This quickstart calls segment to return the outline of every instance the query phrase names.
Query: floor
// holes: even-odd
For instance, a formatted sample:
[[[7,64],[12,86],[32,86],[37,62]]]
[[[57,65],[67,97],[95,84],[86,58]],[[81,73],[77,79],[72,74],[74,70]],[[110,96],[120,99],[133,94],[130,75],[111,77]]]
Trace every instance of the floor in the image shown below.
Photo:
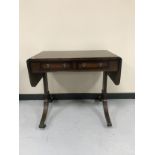
[[[39,129],[38,126],[42,112],[43,104],[41,100],[35,101],[20,101],[20,119],[19,123],[20,135],[20,155],[134,155],[134,136],[135,112],[134,114],[135,107],[133,98],[130,100],[126,99],[116,100],[112,99],[114,100],[109,100],[109,110],[113,126],[111,127],[106,127],[106,124],[104,116],[103,109],[101,102],[90,100],[67,100],[55,101],[49,105],[49,109],[46,123],[47,127],[44,129]]]

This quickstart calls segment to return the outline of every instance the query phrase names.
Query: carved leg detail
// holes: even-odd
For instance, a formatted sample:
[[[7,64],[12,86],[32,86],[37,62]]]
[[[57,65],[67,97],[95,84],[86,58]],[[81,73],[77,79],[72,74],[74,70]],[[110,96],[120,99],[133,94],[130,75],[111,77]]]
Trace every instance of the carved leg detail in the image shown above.
[[[103,100],[103,104],[104,112],[107,124],[107,126],[112,126],[112,125],[109,114],[108,109],[108,104],[106,100]]]
[[[46,127],[45,122],[48,110],[49,101],[49,97],[48,84],[47,77],[47,73],[44,73],[43,75],[43,79],[44,93],[44,105],[42,117],[40,123],[39,128],[45,128]]]
[[[39,128],[45,128],[46,126],[45,122],[48,110],[48,104],[49,104],[48,100],[44,100],[44,107],[42,117],[40,123]]]
[[[106,98],[107,100],[107,72],[103,72],[103,85],[102,89],[103,87],[102,92],[102,96],[101,94],[102,99],[104,112],[107,124],[107,126],[112,126],[111,119],[110,121],[110,116],[108,110],[108,104]]]

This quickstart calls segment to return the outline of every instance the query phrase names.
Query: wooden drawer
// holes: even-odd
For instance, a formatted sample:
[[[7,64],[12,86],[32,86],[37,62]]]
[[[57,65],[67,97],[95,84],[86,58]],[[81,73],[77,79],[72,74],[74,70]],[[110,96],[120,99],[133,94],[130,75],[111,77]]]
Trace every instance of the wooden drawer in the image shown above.
[[[41,64],[41,70],[49,70],[53,71],[62,70],[67,70],[71,69],[71,64],[69,63],[45,63]]]
[[[118,67],[118,63],[115,61],[104,61],[102,62],[82,62],[78,64],[78,69],[81,70],[99,70],[112,71],[116,71]]]
[[[94,70],[99,71],[103,71],[101,70],[108,71],[117,71],[118,69],[118,61],[106,61],[100,62],[96,61],[96,62],[65,62],[34,62],[31,63],[31,69],[33,73],[47,72],[58,71],[96,71]]]
[[[70,63],[32,63],[31,66],[32,72],[44,72],[53,71],[57,71],[70,70],[72,67]]]
[[[107,68],[108,67],[108,63],[106,62],[82,62],[78,64],[78,68],[81,69],[101,69],[99,68],[103,69],[101,68]]]

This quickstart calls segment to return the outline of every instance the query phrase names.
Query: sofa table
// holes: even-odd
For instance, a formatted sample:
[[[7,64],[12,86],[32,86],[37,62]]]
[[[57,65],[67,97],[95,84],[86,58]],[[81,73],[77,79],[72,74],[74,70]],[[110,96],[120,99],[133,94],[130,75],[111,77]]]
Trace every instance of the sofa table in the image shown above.
[[[85,72],[92,71],[99,71],[103,72],[103,80],[102,91],[99,97],[100,101],[102,101],[103,105],[104,112],[107,124],[107,126],[112,126],[108,110],[107,97],[107,76],[109,76],[116,86],[120,83],[121,69],[122,63],[122,59],[118,56],[106,50],[90,50],[88,51],[44,51],[34,56],[27,60],[27,66],[29,75],[30,83],[32,87],[35,87],[41,79],[42,77],[43,79],[44,93],[44,103],[43,112],[40,123],[39,128],[44,128],[46,127],[45,122],[48,110],[48,105],[50,101],[53,101],[53,96],[49,94],[48,85],[47,72],[68,71],[74,71],[78,72],[85,71]]]

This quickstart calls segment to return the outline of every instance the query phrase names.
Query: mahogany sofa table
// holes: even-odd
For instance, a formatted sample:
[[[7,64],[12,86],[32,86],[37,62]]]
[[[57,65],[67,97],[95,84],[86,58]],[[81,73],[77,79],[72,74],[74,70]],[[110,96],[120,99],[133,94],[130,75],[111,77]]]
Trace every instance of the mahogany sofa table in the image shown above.
[[[107,124],[107,126],[112,126],[108,110],[107,99],[107,76],[109,76],[116,86],[120,83],[122,59],[118,56],[106,50],[91,50],[89,51],[45,51],[38,54],[34,56],[27,60],[27,66],[29,75],[30,83],[32,87],[35,87],[41,79],[42,77],[43,79],[44,93],[44,105],[42,117],[40,123],[39,128],[44,128],[46,127],[45,122],[48,110],[48,105],[50,101],[53,101],[53,96],[49,94],[48,85],[47,72],[66,71],[79,71],[77,72],[83,71],[87,72],[88,71],[102,71],[103,73],[103,80],[102,91],[99,97],[100,101],[102,101],[103,105],[104,112]]]

